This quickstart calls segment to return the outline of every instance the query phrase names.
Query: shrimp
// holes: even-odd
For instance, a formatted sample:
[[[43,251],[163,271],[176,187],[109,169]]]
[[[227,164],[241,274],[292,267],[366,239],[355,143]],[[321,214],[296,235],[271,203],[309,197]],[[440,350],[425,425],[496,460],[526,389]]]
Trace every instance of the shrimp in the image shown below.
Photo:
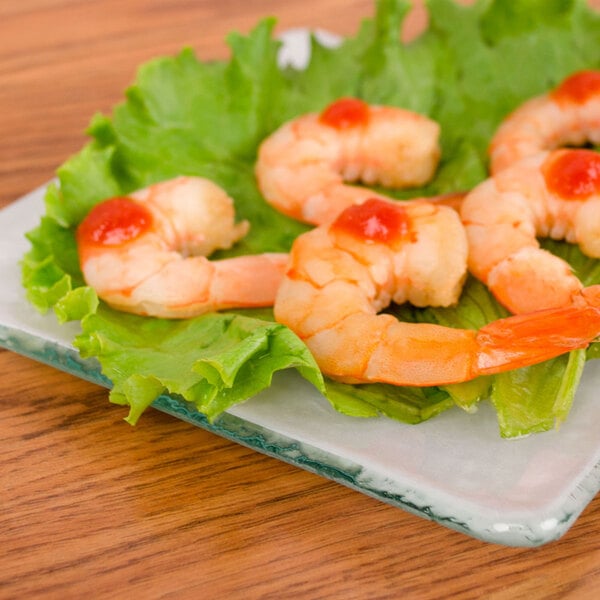
[[[266,201],[281,212],[295,219],[317,225],[331,220],[345,208],[376,195],[372,190],[343,183],[359,181],[368,185],[380,184],[390,188],[403,188],[421,185],[429,181],[436,169],[440,155],[438,140],[440,128],[437,123],[422,115],[395,107],[369,105],[359,99],[346,98],[336,101],[319,114],[311,113],[299,117],[285,124],[262,142],[259,149],[255,171],[259,187]]]
[[[287,254],[269,253],[209,261],[206,257],[216,250],[229,248],[248,232],[249,224],[245,221],[234,223],[233,201],[220,187],[206,179],[183,176],[138,190],[126,197],[113,198],[96,205],[78,227],[76,234],[80,264],[86,283],[96,290],[98,296],[116,309],[143,315],[170,318],[187,318],[208,312],[229,308],[267,306],[272,305],[287,259]]]
[[[587,141],[597,145],[600,144],[600,70],[588,70],[577,72],[568,77],[558,86],[548,93],[528,100],[507,117],[501,124],[492,139],[490,147],[490,168],[492,175],[528,156],[562,146],[581,146]]]
[[[334,379],[350,383],[382,382],[398,385],[428,386],[455,383],[543,361],[576,348],[586,347],[600,332],[600,309],[585,304],[498,320],[476,331],[423,323],[400,322],[391,314],[377,314],[392,301],[445,306],[454,303],[459,297],[466,272],[466,239],[459,217],[451,208],[423,203],[402,205],[374,198],[345,209],[331,224],[324,224],[298,237],[293,244],[288,268],[276,297],[274,308],[276,320],[290,327],[307,345],[323,373]],[[590,290],[588,294],[600,300],[600,290]]]
[[[497,299],[513,313],[523,313],[535,310],[565,306],[573,302],[573,298],[581,294],[583,285],[566,262],[540,247],[537,237],[548,237],[578,244],[583,253],[591,257],[600,258],[600,154],[587,149],[558,149],[529,157],[485,180],[468,193],[461,206],[461,217],[466,230],[469,247],[468,265],[471,272],[488,286]]]

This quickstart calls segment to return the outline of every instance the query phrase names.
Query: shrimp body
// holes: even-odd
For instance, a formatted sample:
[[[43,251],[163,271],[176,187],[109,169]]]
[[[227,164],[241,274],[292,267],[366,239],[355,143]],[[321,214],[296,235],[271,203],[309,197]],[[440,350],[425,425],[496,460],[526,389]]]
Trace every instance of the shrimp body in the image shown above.
[[[286,264],[287,255],[278,253],[253,255],[211,261],[206,257],[217,249],[227,249],[248,232],[248,222],[235,223],[233,202],[221,188],[206,179],[194,177],[179,177],[138,190],[126,197],[110,199],[95,206],[78,227],[77,240],[80,263],[86,283],[95,289],[99,297],[117,309],[138,314],[169,318],[186,318],[212,311],[237,307],[267,306],[272,304]]]
[[[548,93],[531,99],[520,106],[503,121],[495,133],[490,146],[490,171],[494,174],[526,157],[562,146],[582,146],[586,141],[596,145],[600,144],[600,70],[579,71],[568,77],[556,88]]]
[[[565,261],[539,247],[538,237],[548,237],[578,244],[584,254],[600,259],[600,154],[589,150],[577,149],[560,149],[538,154],[522,160],[481,183],[465,196],[461,209],[461,217],[466,230],[469,243],[469,270],[486,284],[498,300],[514,313],[568,305],[582,289],[582,284]]]
[[[311,224],[318,224],[330,221],[349,205],[361,202],[375,194],[366,188],[350,185],[345,182],[361,182],[368,185],[380,184],[390,188],[405,188],[424,184],[431,178],[437,166],[440,154],[438,142],[439,132],[438,124],[422,115],[399,108],[369,105],[357,99],[341,99],[327,107],[321,114],[311,113],[299,117],[283,125],[260,145],[255,171],[259,187],[266,201],[284,214]]]
[[[458,301],[466,273],[466,238],[458,216],[451,208],[421,203],[403,206],[374,197],[344,210],[335,220],[298,237],[292,247],[289,266],[276,298],[274,309],[276,319],[291,328],[306,343],[322,371],[332,378],[351,383],[382,382],[398,385],[428,386],[457,382],[542,361],[573,349],[586,346],[600,331],[600,311],[581,302],[581,306],[542,312],[535,316],[517,316],[495,322],[477,331],[435,325],[400,322],[391,314],[377,314],[393,301],[446,306]]]

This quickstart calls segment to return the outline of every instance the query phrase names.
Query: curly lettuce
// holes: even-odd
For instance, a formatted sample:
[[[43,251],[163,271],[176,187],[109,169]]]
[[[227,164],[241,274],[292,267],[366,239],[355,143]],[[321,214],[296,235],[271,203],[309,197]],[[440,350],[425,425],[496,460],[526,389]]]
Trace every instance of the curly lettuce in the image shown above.
[[[398,36],[411,4],[406,0],[378,0],[373,18],[363,22],[355,36],[345,39],[338,48],[326,48],[313,38],[310,64],[304,69],[280,68],[276,60],[281,43],[273,37],[274,18],[263,19],[247,37],[233,32],[227,40],[232,52],[228,61],[204,62],[188,48],[176,56],[156,59],[141,67],[123,102],[109,115],[95,115],[89,127],[90,143],[57,170],[58,183],[47,188],[46,211],[38,227],[27,235],[32,245],[22,262],[23,281],[29,300],[40,311],[54,310],[60,321],[81,320],[82,334],[73,342],[84,357],[96,357],[113,385],[110,400],[129,407],[128,421],[133,424],[158,395],[166,392],[188,402],[212,419],[234,404],[246,400],[269,385],[275,370],[294,368],[315,385],[339,412],[361,417],[384,416],[415,424],[455,405],[472,412],[481,399],[490,398],[497,411],[501,436],[512,437],[549,429],[567,417],[586,358],[595,356],[598,350],[582,351],[539,365],[454,386],[418,389],[376,384],[354,386],[324,380],[308,349],[291,331],[274,322],[270,310],[249,310],[218,313],[178,322],[127,315],[108,308],[84,284],[78,261],[73,231],[92,206],[102,200],[181,174],[209,177],[235,198],[237,218],[250,220],[251,232],[230,250],[218,253],[220,257],[270,251],[286,251],[306,226],[281,215],[264,202],[256,186],[253,169],[259,142],[285,121],[301,113],[318,110],[340,96],[358,96],[370,102],[402,106],[428,115],[442,124],[442,158],[436,177],[423,188],[391,193],[399,199],[469,189],[487,176],[487,143],[502,117],[524,100],[549,89],[574,70],[600,67],[600,17],[581,0],[481,0],[465,7],[450,0],[428,0],[430,23],[426,32],[408,45]],[[470,280],[458,305],[449,309],[390,308],[400,318],[413,321],[431,321],[454,327],[477,327],[506,314],[481,284]],[[585,283],[600,282],[598,262],[586,258],[571,247],[556,243],[551,249],[569,260]]]

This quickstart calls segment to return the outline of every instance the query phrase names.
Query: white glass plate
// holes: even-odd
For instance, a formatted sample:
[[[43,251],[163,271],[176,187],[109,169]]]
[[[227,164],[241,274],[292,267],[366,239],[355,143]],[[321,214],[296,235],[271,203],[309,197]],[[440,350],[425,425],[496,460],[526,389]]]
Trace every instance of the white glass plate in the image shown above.
[[[600,405],[595,397],[600,380],[600,363],[593,361],[588,363],[569,418],[560,430],[511,441],[500,439],[494,410],[485,402],[473,416],[455,408],[419,425],[405,425],[385,418],[369,419],[350,418],[336,412],[313,387],[293,372],[278,373],[271,388],[229,411],[213,424],[175,399],[163,395],[153,404],[156,408],[235,441],[328,478],[403,509],[482,540],[513,546],[537,546],[561,537],[600,488]],[[0,211],[0,282],[0,345],[104,386],[111,384],[101,375],[96,361],[81,359],[71,343],[78,330],[77,324],[58,325],[53,314],[39,315],[26,300],[20,281],[20,260],[29,246],[24,234],[37,225],[44,210],[42,187]],[[295,30],[283,37],[290,57],[306,56],[306,31]],[[124,410],[107,404],[107,410]]]

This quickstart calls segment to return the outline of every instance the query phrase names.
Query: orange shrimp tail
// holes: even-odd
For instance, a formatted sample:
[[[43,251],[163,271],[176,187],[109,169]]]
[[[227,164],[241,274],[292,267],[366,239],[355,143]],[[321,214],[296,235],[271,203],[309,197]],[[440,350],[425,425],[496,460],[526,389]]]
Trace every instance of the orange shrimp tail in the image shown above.
[[[549,309],[513,316],[493,322],[479,330],[476,340],[479,349],[476,368],[479,374],[493,374],[542,362],[573,350],[585,348],[600,335],[600,306],[581,303],[566,307]],[[600,299],[600,288],[593,293]]]
[[[600,285],[593,285],[582,289],[581,288],[573,302],[577,305],[589,306],[594,307],[600,307]]]

